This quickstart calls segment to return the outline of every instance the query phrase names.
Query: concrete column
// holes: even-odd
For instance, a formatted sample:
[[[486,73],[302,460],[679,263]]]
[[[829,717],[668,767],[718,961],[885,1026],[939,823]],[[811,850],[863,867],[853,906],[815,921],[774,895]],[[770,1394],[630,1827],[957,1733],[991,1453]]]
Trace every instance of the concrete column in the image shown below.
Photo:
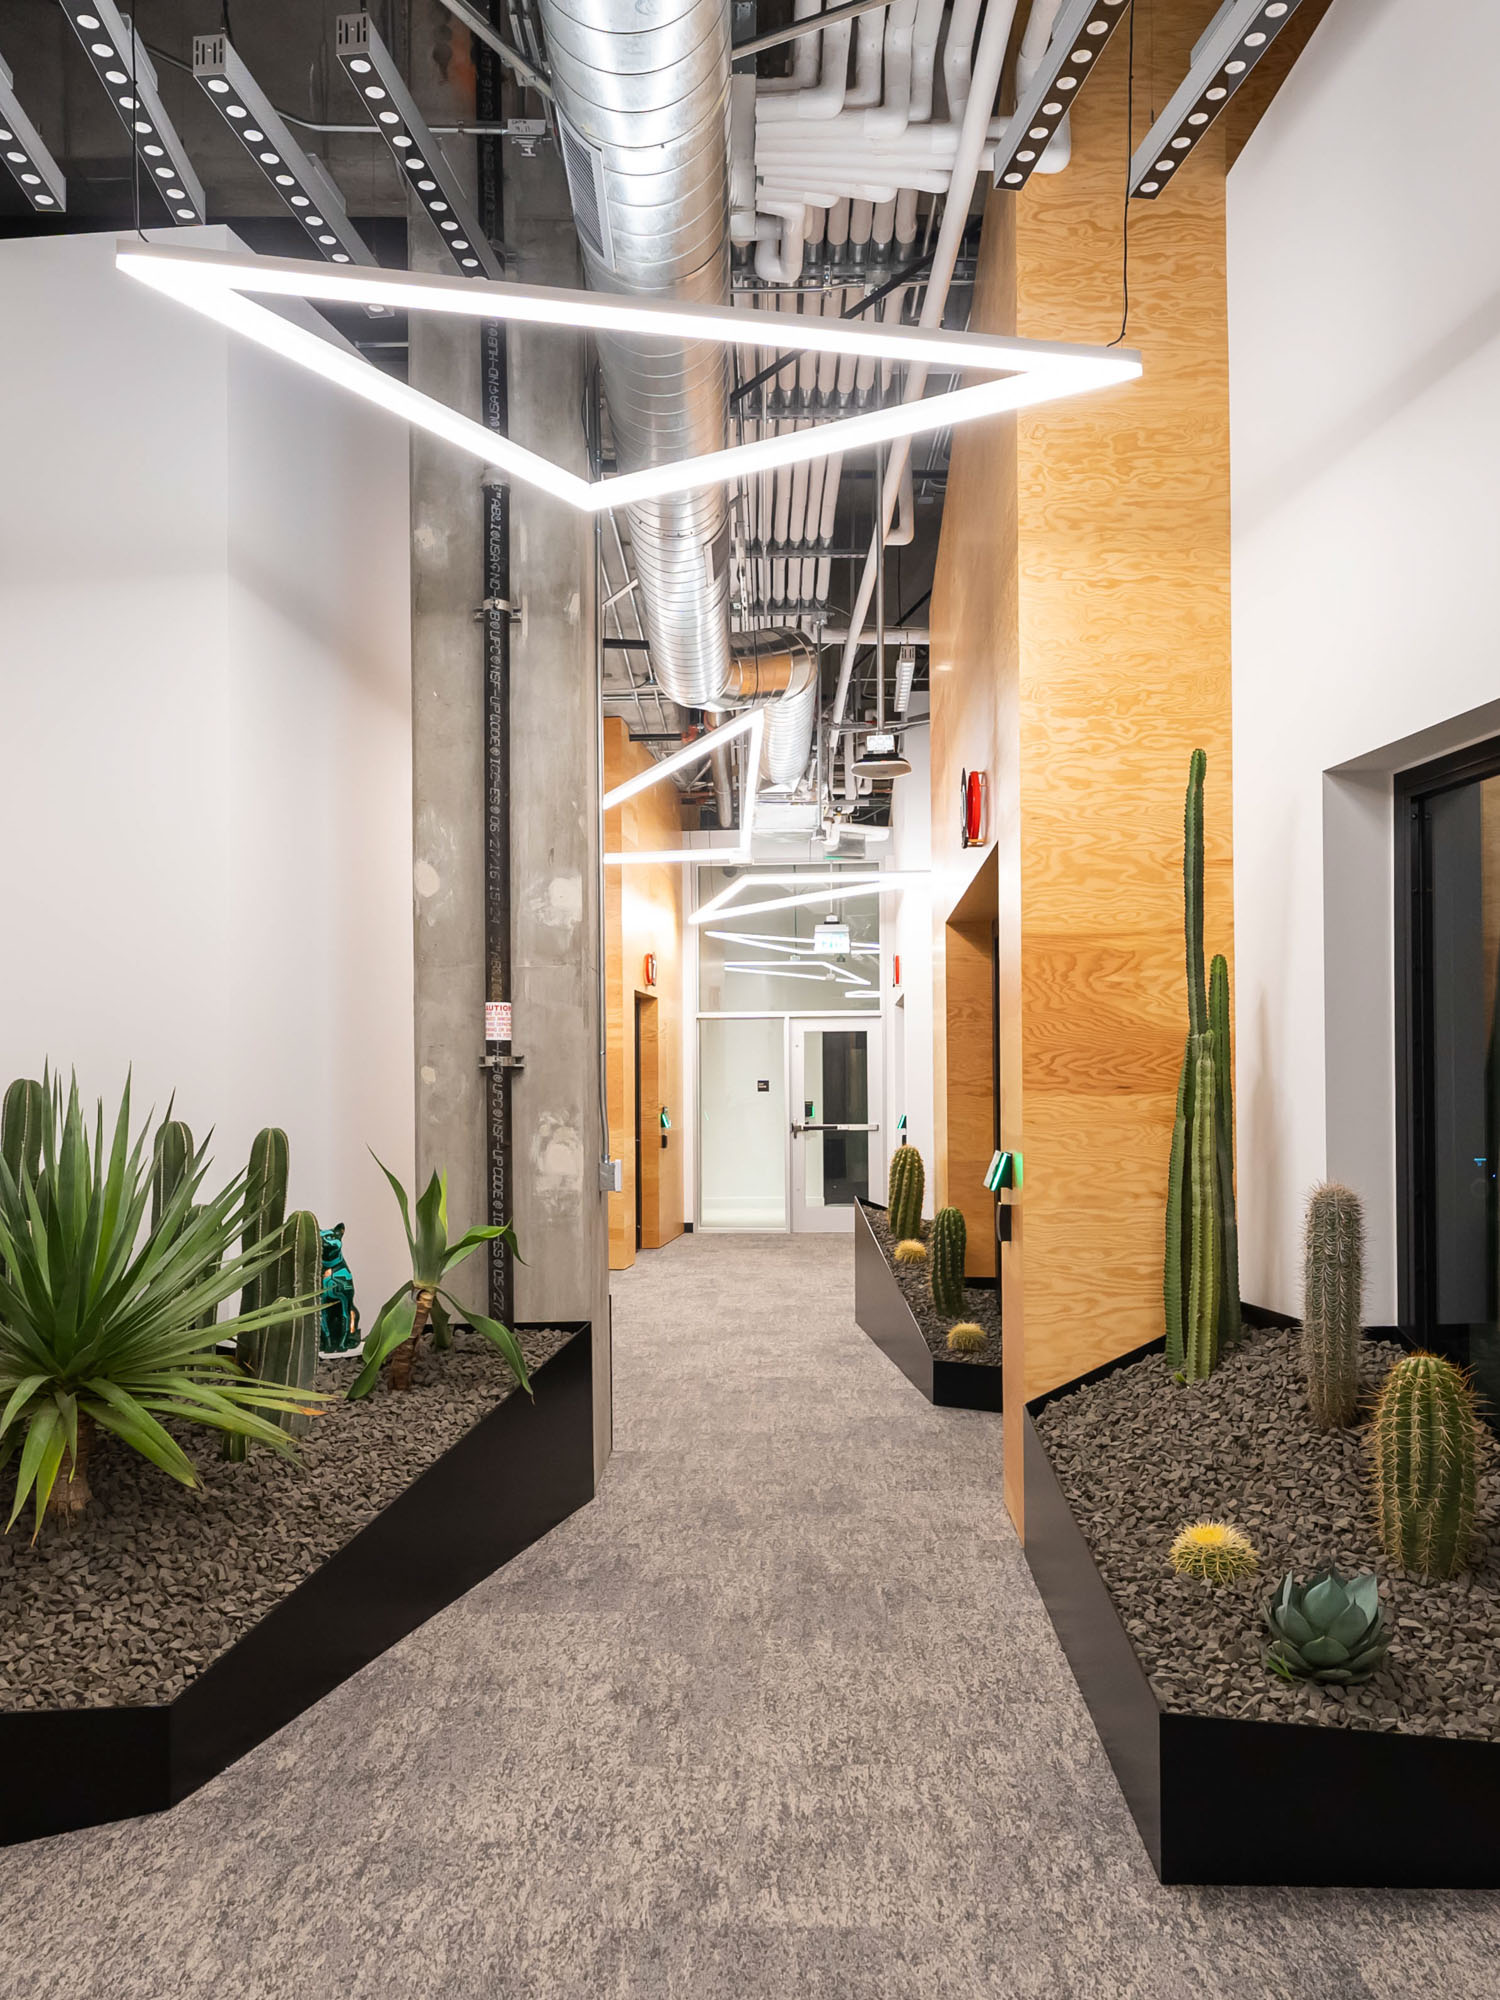
[[[526,1263],[515,1274],[518,1317],[590,1318],[595,1328],[596,1464],[602,1467],[610,1441],[606,1196],[599,1188],[598,1163],[605,1151],[600,1051],[603,1037],[599,879],[599,755],[596,558],[592,520],[526,486],[511,491],[511,596],[519,615],[512,628],[511,669],[514,1045],[526,1061],[514,1084],[516,1222]],[[510,435],[576,473],[588,471],[582,421],[586,352],[582,337],[514,327],[507,333]],[[531,161],[507,147],[504,194],[507,247],[518,279],[574,287],[583,283],[562,163],[550,148]]]
[[[483,598],[483,519],[480,464],[472,457],[415,428],[411,434],[416,1163],[419,1187],[436,1168],[448,1172],[450,1235],[487,1220],[483,1018],[485,986],[484,646],[475,613]],[[414,387],[478,420],[482,417],[479,334],[472,322],[424,313],[409,317],[409,380]],[[455,59],[452,17],[432,0],[415,0],[411,10],[409,74],[420,106],[435,122],[473,116],[472,70]],[[413,270],[452,271],[452,262],[424,209],[414,198],[409,207],[409,263]],[[478,1255],[464,1266],[464,1300],[487,1309],[486,1262]],[[473,188],[473,144],[449,139],[447,156]]]

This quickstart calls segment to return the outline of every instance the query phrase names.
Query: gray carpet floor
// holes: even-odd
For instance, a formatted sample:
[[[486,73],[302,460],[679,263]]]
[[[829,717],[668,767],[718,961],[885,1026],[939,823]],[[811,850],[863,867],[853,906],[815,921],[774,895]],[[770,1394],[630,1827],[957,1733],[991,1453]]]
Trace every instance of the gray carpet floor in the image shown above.
[[[87,2000],[296,1996],[538,1996],[538,2000],[968,2000],[968,1996],[1363,2000],[1500,1994],[1500,1895],[1164,1890],[1156,1882],[1030,1581],[1000,1500],[999,1419],[930,1408],[853,1325],[848,1240],[705,1237],[650,1254],[616,1282],[616,1453],[595,1503],[171,1814],[0,1852],[0,1995]]]

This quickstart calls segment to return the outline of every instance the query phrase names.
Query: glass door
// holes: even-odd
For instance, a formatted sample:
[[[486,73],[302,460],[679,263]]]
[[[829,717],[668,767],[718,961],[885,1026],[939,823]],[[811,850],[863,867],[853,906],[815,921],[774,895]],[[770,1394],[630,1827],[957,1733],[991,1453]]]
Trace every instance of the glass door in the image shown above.
[[[699,1226],[705,1230],[784,1231],[788,1228],[787,1181],[787,1119],[785,1019],[779,1016],[704,1018],[699,1021]]]
[[[853,1202],[870,1196],[873,1170],[877,1175],[884,1156],[880,1132],[880,1024],[791,1019],[790,1023],[791,1119],[791,1226],[794,1231],[850,1231],[853,1226]]]

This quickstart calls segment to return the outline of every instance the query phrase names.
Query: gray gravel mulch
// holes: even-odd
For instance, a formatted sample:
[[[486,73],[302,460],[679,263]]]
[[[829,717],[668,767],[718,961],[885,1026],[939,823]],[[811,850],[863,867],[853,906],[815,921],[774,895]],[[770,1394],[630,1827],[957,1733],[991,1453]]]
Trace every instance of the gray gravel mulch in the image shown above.
[[[937,1312],[931,1297],[930,1262],[898,1266],[891,1257],[895,1241],[884,1209],[866,1207],[864,1211],[905,1299],[932,1353],[946,1361],[998,1368],[1001,1361],[1001,1341],[999,1295],[996,1288],[967,1285],[964,1313],[950,1318]],[[986,1345],[969,1353],[951,1352],[947,1345],[948,1329],[964,1318],[986,1329]],[[923,1241],[930,1245],[932,1224],[924,1221],[922,1228]]]
[[[222,1459],[218,1435],[197,1427],[172,1426],[199,1473],[200,1485],[186,1490],[114,1438],[100,1437],[90,1464],[91,1509],[67,1532],[48,1521],[33,1545],[31,1504],[0,1544],[0,1708],[16,1710],[170,1702],[197,1675],[394,1500],[429,1466],[517,1387],[501,1356],[477,1334],[458,1330],[451,1350],[436,1355],[427,1343],[416,1361],[412,1391],[396,1395],[382,1384],[365,1400],[327,1403],[292,1463],[257,1447],[243,1464]],[[529,1366],[536,1369],[570,1337],[548,1329],[519,1335]],[[342,1392],[353,1378],[355,1356],[321,1363],[317,1387]]]
[[[1500,1539],[1494,1532],[1500,1493],[1494,1441],[1482,1434],[1477,1537],[1472,1569],[1446,1583],[1409,1577],[1385,1561],[1374,1520],[1367,1422],[1333,1434],[1315,1431],[1307,1414],[1296,1331],[1247,1331],[1206,1384],[1178,1384],[1156,1354],[1046,1405],[1038,1419],[1038,1433],[1153,1688],[1168,1709],[1205,1715],[1337,1725],[1456,1737],[1500,1737]],[[1345,1572],[1374,1570],[1395,1636],[1385,1664],[1367,1684],[1343,1690],[1281,1680],[1264,1665],[1263,1606],[1288,1570],[1302,1576],[1331,1563]],[[1205,1517],[1223,1518],[1247,1533],[1261,1558],[1258,1576],[1216,1587],[1175,1575],[1168,1560],[1169,1543],[1184,1524]],[[1362,1377],[1367,1408],[1400,1348],[1386,1341],[1365,1342]]]

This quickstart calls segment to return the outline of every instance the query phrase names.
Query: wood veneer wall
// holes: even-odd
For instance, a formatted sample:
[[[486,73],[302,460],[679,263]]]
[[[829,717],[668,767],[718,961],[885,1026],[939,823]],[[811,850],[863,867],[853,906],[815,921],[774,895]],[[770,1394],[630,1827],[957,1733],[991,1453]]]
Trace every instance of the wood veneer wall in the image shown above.
[[[933,798],[940,927],[975,865],[956,849],[959,768],[989,772],[999,914],[1002,1135],[1025,1163],[1001,1275],[1005,1336],[1007,1501],[1020,1524],[1023,1402],[1159,1334],[1165,1167],[1185,1025],[1181,877],[1182,799],[1191,748],[1208,751],[1206,921],[1209,949],[1232,951],[1227,340],[1225,301],[1223,137],[1210,134],[1162,201],[1131,205],[1128,344],[1142,350],[1141,381],[957,435],[933,600]],[[1041,338],[1109,342],[1120,330],[1128,38],[1120,31],[1073,110],[1073,162],[1061,176],[1036,177],[1020,197],[990,197],[973,323]],[[1156,0],[1149,43],[1136,39],[1134,140],[1186,69],[1190,45],[1213,11],[1210,0]],[[988,1053],[955,1044],[949,1010],[937,1008],[939,1098]]]
[[[683,908],[680,866],[606,867],[606,1036],[608,1109],[612,1151],[622,1160],[622,1192],[609,1197],[609,1268],[629,1268],[636,1256],[636,1146],[635,1007],[638,993],[655,1000],[655,1065],[661,1102],[646,1108],[651,1129],[643,1135],[643,1152],[650,1141],[643,1212],[643,1247],[655,1248],[683,1233],[684,1199],[682,1128],[684,1095],[681,1009]],[[646,789],[605,816],[605,851],[657,850],[681,845],[683,833],[678,793],[669,781]],[[627,723],[610,717],[605,722],[605,790],[609,790],[646,768],[651,759],[644,746],[630,743]],[[645,956],[656,953],[657,985],[645,986]],[[671,1129],[662,1135],[655,1116],[664,1104],[672,1120]]]

